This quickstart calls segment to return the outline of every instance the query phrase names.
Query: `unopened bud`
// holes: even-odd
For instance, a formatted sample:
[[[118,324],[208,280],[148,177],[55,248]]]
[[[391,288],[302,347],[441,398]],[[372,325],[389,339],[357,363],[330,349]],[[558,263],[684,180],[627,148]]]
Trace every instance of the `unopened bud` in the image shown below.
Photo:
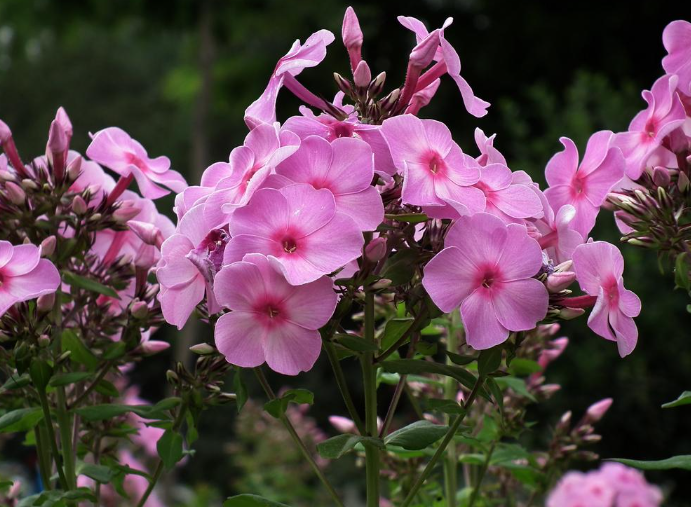
[[[52,310],[55,303],[55,293],[46,294],[41,296],[37,299],[37,308],[40,313],[46,313]]]
[[[5,183],[6,194],[9,201],[16,205],[23,205],[26,199],[26,194],[24,190],[20,186],[13,182],[8,182]]]
[[[45,348],[49,346],[51,341],[49,336],[45,334],[41,334],[43,335],[40,335],[37,341],[40,348]]]
[[[540,386],[539,390],[542,395],[546,397],[550,397],[555,394],[555,393],[561,389],[561,386],[557,384],[546,384],[542,386]]]
[[[352,86],[349,80],[348,80],[339,74],[334,72],[333,76],[338,88],[346,95],[350,95],[352,91]]]
[[[0,170],[0,181],[6,182],[7,181],[15,181],[16,179],[14,175],[8,171],[6,170]],[[4,159],[5,158],[1,159],[4,160]]]
[[[365,248],[364,255],[367,260],[372,263],[376,263],[383,259],[386,254],[387,250],[387,243],[386,238],[380,236],[370,241]]]
[[[671,177],[669,172],[665,167],[658,166],[653,169],[653,182],[659,187],[667,187],[671,181]]]
[[[379,290],[387,288],[391,286],[392,282],[392,280],[384,278],[383,278],[370,285],[371,290]]]
[[[67,360],[71,355],[71,350],[68,350],[64,352],[58,357],[57,363],[61,363]]]
[[[392,111],[400,95],[400,89],[396,88],[391,92],[383,99],[380,102],[380,106],[383,111]]]
[[[115,265],[116,268],[124,267],[129,265],[132,264],[133,259],[132,255],[128,254],[125,254],[120,257],[118,261]]]
[[[156,246],[159,250],[164,240],[162,232],[156,227],[153,224],[145,222],[131,220],[127,222],[127,224],[131,231],[135,234],[146,244]]]
[[[365,60],[361,60],[358,64],[353,74],[353,77],[355,85],[361,88],[368,87],[371,81],[371,72],[369,67]]]
[[[368,90],[368,95],[371,97],[375,97],[379,95],[382,91],[386,80],[386,72],[381,72],[370,84]]]
[[[350,419],[340,416],[329,416],[328,419],[330,424],[338,431],[342,433],[356,433],[356,426],[354,422]]]
[[[23,179],[21,182],[21,186],[26,190],[36,190],[40,187],[32,180],[27,178],[28,179]]]
[[[572,412],[571,411],[567,411],[567,412],[563,414],[559,421],[557,425],[557,430],[561,430],[562,431],[567,430],[570,426],[571,422]]]
[[[439,30],[437,29],[431,33],[414,48],[410,54],[410,58],[409,63],[410,65],[419,69],[423,69],[429,65],[433,60],[439,45]]]
[[[571,320],[578,317],[582,316],[585,312],[585,310],[581,308],[564,308],[559,311],[559,317],[564,320]]]
[[[151,299],[156,296],[157,293],[159,292],[160,286],[159,284],[152,284],[148,289],[146,293],[145,294],[145,298],[147,299]]]
[[[164,341],[156,340],[149,340],[140,344],[139,348],[141,352],[145,355],[153,355],[166,350],[170,347],[170,343]]]
[[[62,128],[67,137],[71,138],[73,134],[73,129],[72,124],[64,108],[61,106],[57,111],[55,118],[55,122],[57,122]]]
[[[103,187],[99,184],[94,184],[89,186],[85,189],[83,193],[84,195],[88,194],[90,196],[96,195],[101,189]]]
[[[113,212],[112,216],[115,221],[119,223],[125,223],[134,218],[141,212],[141,208],[138,207],[133,204],[127,205],[123,204],[123,205]]]
[[[557,272],[563,272],[570,271],[573,265],[573,261],[571,260],[567,260],[555,266],[554,271]]]
[[[566,272],[555,272],[547,276],[546,284],[545,284],[549,292],[554,293],[558,293],[570,286],[576,279],[576,273],[574,272],[564,271]]]
[[[69,144],[69,140],[64,128],[56,119],[51,124],[48,141],[48,148],[52,154],[63,154],[67,151]]]
[[[12,137],[12,134],[10,129],[7,124],[0,120],[0,144],[3,144]]]
[[[216,351],[214,347],[206,343],[200,343],[190,347],[189,350],[194,353],[200,355],[207,355],[212,354]]]
[[[79,176],[81,171],[81,167],[83,159],[82,159],[81,155],[77,155],[68,165],[66,171],[68,179],[71,182],[75,181]]]
[[[95,213],[89,217],[87,221],[90,222],[97,222],[101,220],[103,218],[101,213]]]
[[[168,382],[172,383],[176,383],[180,380],[176,372],[172,370],[167,370],[166,375]]]
[[[602,436],[597,434],[592,434],[588,435],[586,435],[581,439],[586,443],[590,443],[588,444],[596,443],[602,440]]]
[[[78,195],[73,198],[72,204],[72,209],[74,213],[81,216],[87,213],[88,207],[85,201],[81,196]]]
[[[148,314],[149,310],[147,303],[143,301],[136,301],[132,303],[130,308],[130,312],[133,317],[137,319],[141,319],[145,318]]]
[[[5,333],[0,331],[0,343],[6,342],[11,340],[12,338],[8,335]]]
[[[563,446],[559,449],[562,454],[568,454],[573,452],[577,450],[578,448],[575,444],[570,444],[568,445]]]
[[[588,422],[593,423],[598,422],[605,414],[611,406],[613,401],[612,398],[606,398],[588,407],[586,414],[586,418]]]
[[[41,257],[50,257],[54,253],[56,246],[57,241],[55,236],[50,236],[43,240],[40,245],[41,251]]]
[[[596,461],[599,459],[599,455],[596,453],[589,451],[580,451],[574,455],[575,458],[579,460],[586,461]]]
[[[362,46],[364,38],[357,16],[353,8],[349,6],[346,10],[343,21],[342,28],[342,38],[344,45],[348,50],[355,49],[359,50]]]

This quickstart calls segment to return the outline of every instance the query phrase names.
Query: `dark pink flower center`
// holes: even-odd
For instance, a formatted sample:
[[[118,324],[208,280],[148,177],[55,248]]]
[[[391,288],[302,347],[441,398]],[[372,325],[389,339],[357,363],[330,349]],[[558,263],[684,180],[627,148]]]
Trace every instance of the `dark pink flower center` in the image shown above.
[[[655,137],[657,130],[657,125],[654,119],[652,118],[647,121],[645,125],[644,130],[648,135],[648,136],[652,138]]]
[[[602,282],[602,286],[606,300],[610,307],[618,307],[619,303],[619,292],[618,283],[616,279],[612,276]]]
[[[197,248],[189,252],[186,257],[191,262],[196,266],[207,282],[212,283],[216,273],[221,269],[225,247],[230,238],[228,233],[222,229],[214,229],[201,241]]]
[[[286,237],[281,241],[284,252],[290,254],[294,253],[297,249],[298,247],[297,243],[295,239],[291,237]]]
[[[131,164],[135,166],[141,170],[146,172],[148,169],[147,165],[136,155],[128,152],[125,156],[127,163]]]
[[[270,327],[281,323],[286,317],[286,311],[281,301],[278,301],[271,299],[266,299],[258,303],[254,308],[257,313],[261,316],[261,320],[263,324]]]
[[[587,182],[586,177],[582,176],[579,170],[574,176],[571,182],[571,192],[573,197],[579,198],[584,197],[587,190]]]
[[[0,286],[1,288],[4,282],[4,276],[0,270]]]
[[[331,129],[333,138],[349,137],[353,136],[354,129],[353,125],[343,122],[339,122],[333,124]]]
[[[244,174],[241,181],[241,187],[244,191],[246,188],[253,177],[259,170],[262,166],[260,165],[255,165]]]
[[[433,152],[428,155],[427,159],[426,164],[431,174],[435,175],[439,174],[443,172],[446,166],[444,160],[437,152]]]
[[[497,269],[495,265],[488,265],[480,268],[477,279],[478,285],[483,287],[487,289],[490,289],[496,281],[500,278],[500,274]]]

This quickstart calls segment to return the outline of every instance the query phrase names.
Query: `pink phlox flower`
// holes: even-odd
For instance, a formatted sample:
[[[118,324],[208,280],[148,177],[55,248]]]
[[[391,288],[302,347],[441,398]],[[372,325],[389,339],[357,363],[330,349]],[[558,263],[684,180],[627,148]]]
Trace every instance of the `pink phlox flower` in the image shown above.
[[[606,481],[598,477],[578,472],[567,472],[562,478],[549,496],[546,503],[546,507],[612,507],[616,492]]]
[[[617,492],[615,507],[657,507],[662,503],[663,497],[662,493],[659,488],[647,482],[642,472],[618,463],[608,462],[603,464],[599,471],[590,473],[595,473],[602,479],[608,482]]]
[[[335,198],[328,189],[318,190],[307,184],[295,184],[279,189],[264,189],[257,191],[247,205],[235,211],[230,224],[231,239],[225,251],[224,265],[239,261],[248,253],[260,253],[265,255],[282,271],[289,283],[297,285],[311,282],[344,266],[361,255],[364,239],[360,228],[352,218],[337,211]]]
[[[178,224],[177,232],[168,238],[161,247],[161,257],[156,274],[161,287],[158,297],[165,320],[181,329],[187,321],[194,309],[202,300],[206,294],[209,313],[216,313],[219,308],[216,302],[212,287],[214,277],[221,268],[224,250],[228,239],[228,232],[223,229],[211,229],[205,220],[203,206],[199,205],[191,209]]]
[[[691,97],[691,23],[683,20],[676,20],[667,25],[663,32],[663,45],[669,54],[662,59],[662,65],[665,71],[670,74],[675,74],[678,78],[677,86],[681,93]]]
[[[371,185],[374,176],[372,151],[369,145],[361,140],[347,137],[334,139],[331,143],[319,136],[309,136],[303,140],[297,152],[278,165],[276,173],[294,183],[306,183],[317,189],[325,188],[334,195],[337,212],[350,216],[363,231],[374,231],[384,219],[384,210],[381,197],[376,188]]]
[[[322,277],[301,286],[291,285],[274,263],[261,254],[247,254],[243,260],[224,266],[216,277],[214,288],[219,303],[232,311],[219,317],[215,330],[215,340],[218,349],[230,363],[243,367],[256,367],[266,362],[272,370],[287,375],[294,375],[311,369],[319,355],[322,343],[318,329],[328,322],[336,306],[337,298],[329,278]]]
[[[423,285],[436,305],[443,311],[447,313],[460,306],[462,319],[466,328],[468,344],[477,350],[488,349],[507,340],[510,331],[530,330],[547,314],[548,292],[542,283],[533,278],[542,269],[542,254],[538,243],[527,235],[525,227],[515,224],[506,224],[496,217],[486,213],[479,213],[469,217],[461,217],[449,231],[445,240],[445,248],[427,264],[424,270]]]
[[[187,185],[185,179],[177,172],[170,169],[170,160],[164,156],[151,159],[142,145],[121,129],[116,127],[111,127],[102,130],[93,135],[92,141],[86,152],[87,156],[94,161],[109,168],[123,177],[133,175],[143,196],[152,199],[157,199],[170,193],[163,186],[180,193]]]
[[[579,166],[578,151],[573,141],[565,137],[559,138],[565,149],[554,155],[547,164],[545,173],[549,188],[545,190],[545,196],[554,210],[558,210],[565,205],[574,206],[576,213],[570,227],[578,232],[585,238],[594,226],[600,208],[608,193],[624,177],[624,160],[619,149],[612,146],[613,133],[609,131],[601,131],[592,135],[588,142],[582,161]]]
[[[507,166],[508,165],[504,156],[494,146],[494,141],[496,137],[496,133],[489,137],[488,138],[480,128],[476,128],[474,134],[476,144],[481,154],[476,160],[481,166],[497,163]]]
[[[263,123],[273,124],[276,120],[276,101],[278,93],[283,86],[286,73],[297,77],[305,68],[317,66],[326,57],[326,48],[335,38],[332,32],[325,30],[320,30],[313,34],[302,44],[296,40],[288,53],[279,60],[269,80],[267,87],[260,97],[251,104],[245,111],[245,122],[250,129],[254,128]]]
[[[453,202],[467,209],[463,215],[483,211],[485,207],[485,200],[482,192],[471,186],[478,182],[480,175],[478,166],[468,164],[469,157],[465,156],[458,145],[453,141],[449,130],[443,123],[432,120],[422,120],[412,115],[407,114],[388,119],[382,124],[382,132],[391,152],[395,164],[404,179],[401,197],[404,203],[419,206],[446,206]]]
[[[453,23],[453,18],[447,18],[439,32],[439,45],[434,58],[437,63],[426,73],[421,76],[417,84],[416,92],[422,90],[444,74],[448,74],[456,84],[461,94],[466,110],[475,117],[482,117],[486,115],[489,103],[475,96],[469,84],[461,75],[461,62],[458,54],[451,44],[445,39],[444,30]],[[399,16],[398,20],[402,25],[415,33],[418,44],[428,37],[430,33],[422,22],[413,17]]]
[[[639,315],[641,308],[641,300],[631,291],[624,288],[623,280],[624,260],[618,248],[608,242],[597,241],[578,246],[573,255],[574,270],[582,290],[591,296],[596,296],[597,300],[588,320],[588,326],[597,334],[609,340],[617,342],[619,354],[623,357],[631,353],[636,346],[638,331],[633,318]]]
[[[498,217],[507,223],[522,223],[525,218],[539,218],[543,216],[542,205],[534,183],[525,173],[512,173],[508,167],[500,163],[492,163],[480,168],[480,179],[474,186],[483,193],[486,201],[485,211]]]
[[[583,236],[577,231],[572,228],[576,213],[574,206],[567,204],[560,207],[556,214],[550,205],[543,193],[539,192],[539,196],[542,202],[544,215],[541,219],[537,220],[533,223],[540,235],[538,242],[555,264],[559,264],[571,259],[573,252],[577,246],[584,242]]]
[[[626,173],[632,180],[638,180],[647,165],[649,156],[662,145],[664,139],[673,131],[682,125],[686,118],[684,107],[676,91],[678,79],[677,75],[665,75],[658,79],[653,85],[650,91],[644,89],[642,96],[649,106],[644,110],[638,113],[630,123],[628,131],[616,135],[613,144],[621,149],[626,161]]]
[[[220,227],[228,223],[234,210],[245,205],[256,191],[263,186],[267,178],[279,163],[292,155],[298,149],[300,141],[296,134],[280,131],[278,123],[272,125],[262,124],[253,129],[247,136],[243,145],[232,150],[229,163],[219,162],[212,165],[204,171],[201,182],[202,187],[214,187],[214,191],[203,201],[206,220],[212,227]]]
[[[17,303],[37,298],[43,295],[53,293],[57,290],[61,283],[60,275],[57,269],[49,260],[41,259],[41,249],[33,244],[25,244],[14,246],[9,241],[0,241],[0,317],[10,308]]]

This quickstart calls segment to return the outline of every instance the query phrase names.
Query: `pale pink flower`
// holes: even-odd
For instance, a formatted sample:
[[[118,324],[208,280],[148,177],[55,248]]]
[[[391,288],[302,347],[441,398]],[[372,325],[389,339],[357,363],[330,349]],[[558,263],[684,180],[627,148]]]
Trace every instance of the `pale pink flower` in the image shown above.
[[[580,245],[573,253],[574,270],[582,290],[591,296],[597,296],[597,300],[588,320],[588,326],[597,334],[609,340],[617,342],[619,354],[623,357],[631,353],[636,346],[638,331],[633,318],[639,315],[641,308],[640,299],[631,291],[624,288],[623,281],[624,260],[618,247],[606,242],[598,241]]]
[[[660,148],[665,137],[684,123],[686,115],[683,105],[676,91],[678,79],[677,75],[665,75],[658,79],[653,85],[650,91],[644,89],[642,96],[649,106],[644,110],[638,113],[630,123],[628,131],[616,135],[613,144],[620,147],[626,160],[626,174],[633,180],[637,180],[643,172],[651,155]]]
[[[674,74],[678,76],[678,81],[677,85],[679,90],[686,95],[691,96],[691,23],[683,20],[676,20],[667,25],[663,32],[663,45],[669,54],[662,59],[662,65],[665,71],[670,74]]]
[[[647,482],[642,472],[626,466],[622,464],[613,462],[608,462],[603,464],[599,471],[590,473],[595,473],[602,479],[608,482],[617,492],[616,501],[613,507],[657,507],[662,504],[663,496],[659,488]]]
[[[479,169],[466,163],[468,159],[452,139],[450,131],[443,123],[432,120],[422,120],[414,116],[407,114],[388,119],[382,124],[382,132],[390,149],[394,163],[404,177],[402,192],[402,199],[404,203],[420,206],[445,206],[452,202],[460,204],[468,210],[466,214],[482,211],[485,206],[484,197],[478,189],[472,187],[479,179]]]
[[[559,482],[555,488],[550,494],[546,503],[546,507],[612,507],[616,492],[614,488],[606,481],[601,478],[578,472],[568,472]]]
[[[309,136],[303,140],[297,152],[278,165],[275,173],[288,179],[290,183],[306,183],[317,189],[328,189],[334,196],[337,211],[351,217],[363,231],[374,231],[384,219],[384,210],[381,198],[376,188],[371,185],[374,175],[372,150],[366,142],[352,138],[339,138],[330,143],[321,137]]]
[[[547,164],[545,173],[549,188],[545,190],[545,195],[553,209],[558,210],[565,205],[574,206],[576,213],[569,227],[585,238],[594,226],[600,208],[608,193],[624,177],[624,160],[619,149],[611,146],[613,134],[609,131],[601,131],[592,135],[588,142],[582,161],[579,166],[578,151],[571,139],[565,137],[559,138],[565,149],[554,155]]]
[[[116,127],[110,127],[97,132],[93,137],[92,141],[86,152],[89,158],[109,168],[125,178],[133,176],[136,180],[142,195],[153,200],[166,195],[170,192],[159,185],[163,185],[176,192],[182,191],[187,185],[183,177],[177,172],[170,169],[170,161],[165,155],[150,160],[144,147],[121,129]]]
[[[474,116],[481,117],[486,115],[490,104],[475,96],[469,84],[461,75],[461,63],[457,52],[444,37],[444,31],[452,22],[453,18],[447,18],[439,33],[439,47],[436,52],[435,59],[437,63],[421,76],[417,83],[416,92],[425,88],[444,74],[448,74],[455,82],[461,94],[466,110]],[[418,43],[422,42],[429,36],[429,32],[422,22],[413,17],[399,16],[398,20],[405,27],[414,32]]]
[[[538,239],[540,246],[549,256],[557,264],[570,260],[576,247],[584,242],[584,238],[580,233],[573,229],[573,222],[576,215],[576,210],[573,205],[568,204],[561,206],[556,214],[550,205],[543,193],[539,191],[538,195],[541,199],[544,213],[543,217],[533,223],[541,235]]]
[[[231,239],[225,249],[224,264],[240,261],[247,253],[262,253],[277,265],[291,284],[298,285],[311,282],[344,266],[361,255],[364,239],[361,231],[353,219],[337,211],[334,195],[327,189],[318,190],[307,184],[296,184],[279,189],[263,189],[255,193],[247,205],[235,211],[230,224]]]
[[[266,362],[272,370],[287,375],[296,375],[300,372],[310,370],[318,357],[321,349],[321,339],[318,329],[326,324],[333,314],[337,301],[330,278],[322,277],[305,285],[295,286],[290,284],[274,263],[261,254],[247,254],[243,260],[223,267],[216,277],[214,288],[219,303],[233,311],[220,317],[215,327],[215,341],[218,349],[230,363],[243,367],[256,367]]]
[[[423,285],[436,305],[447,314],[460,305],[462,319],[466,328],[468,344],[479,350],[490,348],[505,341],[511,331],[530,330],[547,314],[548,292],[542,283],[533,278],[542,268],[542,254],[538,243],[527,235],[525,227],[515,224],[506,224],[496,217],[485,213],[479,213],[469,217],[462,217],[449,231],[446,237],[444,249],[428,263],[424,270]]]
[[[273,124],[276,120],[275,108],[277,96],[284,83],[286,75],[297,76],[306,68],[318,65],[326,57],[326,47],[336,38],[329,30],[321,30],[311,35],[302,45],[297,39],[288,53],[279,60],[271,76],[267,87],[261,96],[248,107],[245,112],[245,122],[251,130],[262,123]]]
[[[485,211],[498,217],[508,223],[521,223],[524,218],[540,218],[543,213],[542,204],[531,180],[524,172],[512,173],[508,167],[500,163],[492,163],[480,168],[480,179],[474,186],[483,192],[486,202]]]
[[[61,283],[60,274],[54,265],[49,261],[41,258],[40,248],[30,244],[26,244],[15,246],[6,241],[0,241],[0,317],[14,304],[37,298],[43,295],[53,293],[57,290]]]
[[[209,226],[219,227],[228,223],[234,210],[247,203],[256,190],[260,188],[277,165],[291,155],[298,149],[300,141],[296,135],[289,132],[280,132],[278,123],[257,125],[246,137],[243,145],[232,149],[229,163],[219,162],[212,165],[205,170],[201,182],[201,187],[214,187],[214,191],[205,199],[204,213]]]
[[[508,165],[504,156],[494,146],[494,142],[496,135],[496,133],[489,137],[488,138],[480,128],[476,128],[474,134],[475,141],[481,154],[476,160],[481,166],[497,163],[507,166]]]
[[[195,308],[202,300],[206,292],[210,314],[219,311],[212,289],[214,276],[221,268],[225,246],[228,240],[228,233],[222,229],[211,229],[204,218],[202,205],[192,208],[180,221],[177,231],[164,242],[161,248],[161,257],[156,274],[161,287],[158,297],[165,320],[181,329]]]

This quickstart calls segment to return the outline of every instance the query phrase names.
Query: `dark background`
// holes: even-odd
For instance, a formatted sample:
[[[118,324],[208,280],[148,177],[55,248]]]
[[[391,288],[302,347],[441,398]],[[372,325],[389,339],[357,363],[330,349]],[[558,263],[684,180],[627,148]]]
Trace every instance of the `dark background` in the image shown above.
[[[72,146],[82,152],[90,142],[87,134],[114,124],[123,128],[147,148],[151,156],[166,154],[192,184],[212,161],[224,160],[246,134],[242,112],[263,90],[277,59],[286,52],[295,38],[304,39],[319,28],[329,28],[337,37],[324,64],[301,74],[301,81],[314,91],[329,97],[337,91],[330,76],[333,71],[348,75],[348,60],[340,41],[341,18],[347,3],[338,1],[235,0],[97,1],[0,0],[0,117],[11,126],[23,158],[43,153],[50,121],[59,105],[66,107],[76,130]],[[691,17],[688,2],[579,1],[571,2],[464,0],[399,1],[395,2],[353,2],[365,34],[363,54],[375,74],[385,69],[390,89],[403,79],[407,56],[414,43],[413,36],[395,21],[398,14],[415,16],[436,28],[450,15],[456,20],[445,36],[460,53],[464,75],[478,96],[492,103],[488,116],[479,120],[466,113],[454,84],[445,78],[435,100],[421,115],[446,122],[465,151],[474,154],[473,131],[477,125],[488,134],[498,132],[497,147],[505,154],[512,170],[524,169],[540,182],[548,157],[560,150],[559,135],[573,138],[582,150],[589,135],[598,129],[624,130],[634,114],[645,106],[639,93],[662,74],[662,29],[672,20]],[[653,459],[691,453],[690,407],[662,411],[660,406],[691,386],[691,316],[684,311],[689,298],[673,288],[669,267],[661,275],[653,253],[624,246],[626,285],[640,295],[644,309],[639,319],[640,343],[630,358],[619,359],[615,346],[590,333],[583,318],[562,328],[572,341],[562,358],[549,369],[548,381],[562,384],[562,391],[532,415],[553,423],[568,408],[578,417],[589,404],[611,395],[614,406],[599,427],[604,439],[596,448],[602,456]],[[233,439],[234,409],[230,406],[205,413],[196,455],[181,471],[179,478],[198,492],[194,505],[204,505],[205,490],[225,495],[243,488],[243,468],[225,443]],[[173,358],[181,358],[189,342],[202,339],[204,330],[188,329],[184,338],[168,328],[159,334],[179,346],[134,372],[146,396],[153,400],[165,393],[164,373]],[[312,414],[328,432],[327,415],[343,412],[325,364],[321,360],[314,372],[289,382],[314,389],[319,404]],[[648,474],[649,478],[672,492],[671,505],[691,505],[687,473]],[[602,212],[594,236],[616,242],[618,236],[610,214]],[[285,91],[279,99],[279,120],[296,113],[297,102]],[[170,211],[172,199],[163,199],[159,209]],[[349,478],[332,470],[342,481]]]

